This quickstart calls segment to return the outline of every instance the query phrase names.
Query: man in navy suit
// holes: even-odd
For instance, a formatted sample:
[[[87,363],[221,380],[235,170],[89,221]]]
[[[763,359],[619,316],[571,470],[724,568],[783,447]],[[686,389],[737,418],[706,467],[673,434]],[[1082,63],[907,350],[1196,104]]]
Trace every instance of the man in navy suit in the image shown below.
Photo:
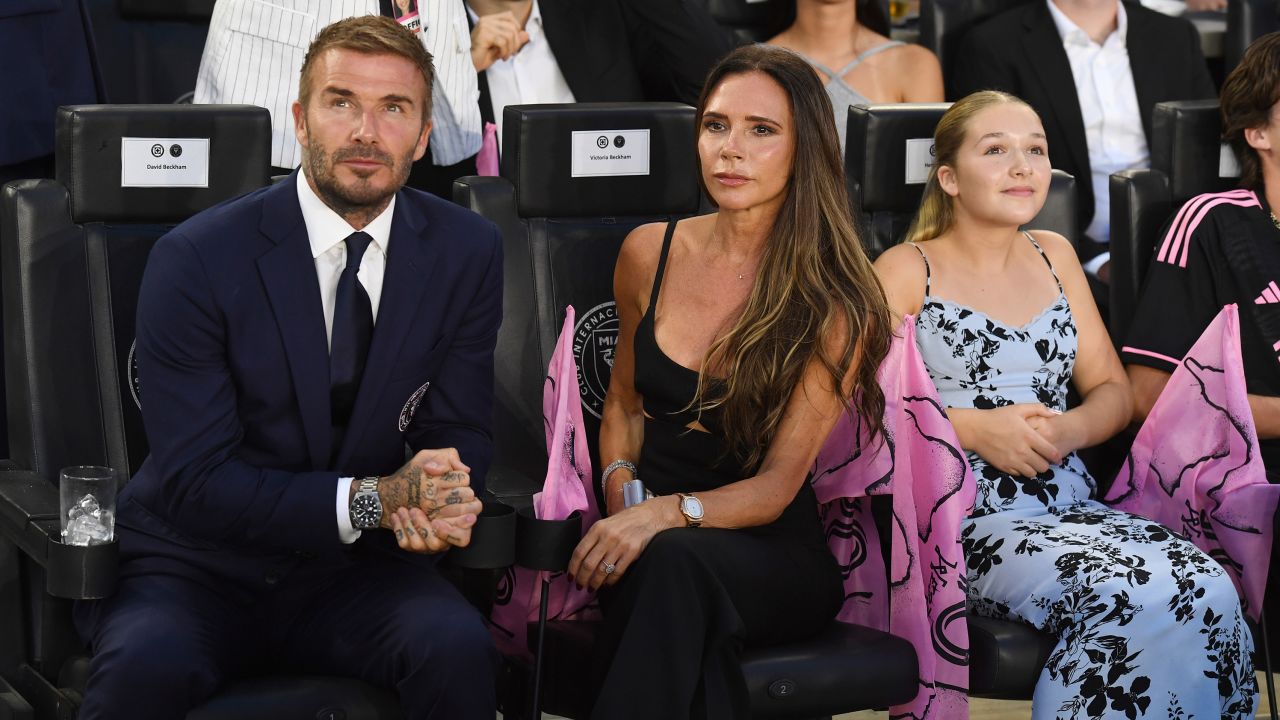
[[[232,678],[265,670],[351,676],[397,691],[408,718],[494,718],[497,655],[480,616],[436,571],[433,555],[467,543],[482,503],[475,497],[490,460],[494,344],[501,317],[501,257],[497,228],[467,211],[403,186],[412,163],[428,148],[432,60],[416,37],[387,18],[367,16],[336,22],[317,35],[302,66],[300,99],[293,107],[296,134],[305,152],[301,170],[284,181],[201,213],[162,238],[152,251],[140,294],[136,353],[150,456],[121,496],[117,524],[121,558],[119,590],[107,600],[78,604],[75,618],[94,655],[81,718],[181,718]],[[406,445],[416,453],[405,465]]]

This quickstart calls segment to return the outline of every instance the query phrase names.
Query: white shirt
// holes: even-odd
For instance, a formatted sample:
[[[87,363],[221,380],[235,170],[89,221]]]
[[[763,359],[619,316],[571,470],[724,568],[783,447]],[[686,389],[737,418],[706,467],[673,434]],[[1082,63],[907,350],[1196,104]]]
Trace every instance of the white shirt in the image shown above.
[[[1114,172],[1149,167],[1149,152],[1140,112],[1126,43],[1127,17],[1123,4],[1117,1],[1117,27],[1100,46],[1065,15],[1052,0],[1045,0],[1062,40],[1073,75],[1085,130],[1095,204],[1095,213],[1085,232],[1097,242],[1109,242],[1110,222],[1109,176]],[[1086,263],[1085,270],[1094,274],[1109,258],[1109,253],[1103,253]]]
[[[356,230],[319,198],[311,187],[304,174],[300,174],[297,183],[297,194],[314,260],[323,308],[327,339],[331,344],[333,320],[338,282],[347,260],[345,239]],[[393,195],[388,207],[362,230],[373,239],[362,257],[357,277],[368,294],[375,323],[377,317],[386,264],[392,218],[396,200]],[[336,508],[339,536],[342,542],[349,544],[359,538],[360,532],[353,528],[350,517],[349,496],[352,477],[343,477],[338,480],[336,500]]]
[[[300,164],[301,152],[295,137],[291,106],[297,98],[301,67],[310,43],[322,28],[345,17],[379,14],[379,0],[216,0],[197,78],[194,102],[254,104],[269,109],[272,119],[272,165],[292,169]],[[477,154],[482,139],[477,80],[470,54],[470,33],[460,0],[419,0],[419,15],[423,22],[421,40],[434,57],[435,75],[430,151],[435,165],[450,165]]]
[[[485,71],[493,113],[497,128],[497,137],[500,149],[503,135],[503,110],[508,105],[559,103],[574,103],[575,99],[560,69],[546,36],[538,2],[534,0],[529,18],[524,27],[530,39],[512,58],[496,61]],[[467,12],[473,23],[479,22],[479,16],[467,5]]]

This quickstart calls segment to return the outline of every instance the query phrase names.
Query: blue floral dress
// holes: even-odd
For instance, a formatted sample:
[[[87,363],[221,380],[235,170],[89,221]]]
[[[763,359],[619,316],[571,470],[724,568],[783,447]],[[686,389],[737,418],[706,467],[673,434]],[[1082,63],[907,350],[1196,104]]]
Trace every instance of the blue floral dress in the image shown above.
[[[1095,500],[1097,485],[1075,453],[1034,478],[1007,475],[972,452],[967,453],[978,485],[975,507],[962,532],[968,568],[968,598],[972,613],[1027,622],[1060,638],[1034,689],[1032,720],[1100,718],[1216,719],[1253,717],[1257,688],[1251,660],[1252,641],[1232,582],[1212,559],[1164,526],[1108,507]],[[1063,412],[1077,349],[1077,333],[1067,298],[1048,258],[1028,233],[1058,285],[1059,294],[1050,306],[1022,327],[1010,327],[975,310],[929,294],[931,275],[925,253],[926,291],[916,333],[920,353],[945,407],[986,409],[1033,401]]]

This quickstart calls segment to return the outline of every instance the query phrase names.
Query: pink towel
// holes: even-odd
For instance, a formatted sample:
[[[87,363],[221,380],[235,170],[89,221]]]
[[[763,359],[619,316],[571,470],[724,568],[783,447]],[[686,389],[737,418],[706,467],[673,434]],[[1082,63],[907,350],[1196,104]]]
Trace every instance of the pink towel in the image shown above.
[[[534,496],[535,515],[540,519],[563,520],[575,511],[581,513],[583,533],[600,517],[592,487],[592,473],[578,390],[576,365],[572,348],[575,323],[575,309],[570,305],[544,382],[543,415],[548,452],[548,466],[543,490]],[[493,634],[500,650],[507,654],[528,655],[524,631],[527,623],[537,619],[541,580],[546,575],[551,582],[548,603],[548,618],[556,620],[595,617],[594,593],[576,587],[563,572],[549,573],[510,567],[499,585],[498,596],[491,617]]]
[[[494,123],[485,123],[483,131],[482,146],[476,157],[477,174],[481,176],[496,176],[500,175],[498,146],[496,134],[498,129]]]
[[[1139,431],[1123,467],[1104,500],[1115,507],[1155,520],[1183,535],[1226,568],[1242,598],[1247,614],[1257,620],[1269,567],[1275,510],[1280,496],[1280,486],[1267,483],[1246,390],[1241,355],[1237,305],[1226,305],[1179,364]]]
[[[812,479],[826,527],[829,547],[845,572],[846,600],[838,619],[887,630],[912,642],[919,660],[919,692],[910,703],[892,708],[889,716],[933,720],[954,720],[968,716],[968,635],[966,622],[965,563],[960,538],[961,526],[972,507],[977,490],[972,472],[920,357],[915,341],[913,317],[907,316],[878,374],[885,396],[884,432],[873,442],[859,418],[847,413],[837,424],[816,460]],[[877,532],[870,516],[867,495],[892,494],[891,563],[886,579]]]

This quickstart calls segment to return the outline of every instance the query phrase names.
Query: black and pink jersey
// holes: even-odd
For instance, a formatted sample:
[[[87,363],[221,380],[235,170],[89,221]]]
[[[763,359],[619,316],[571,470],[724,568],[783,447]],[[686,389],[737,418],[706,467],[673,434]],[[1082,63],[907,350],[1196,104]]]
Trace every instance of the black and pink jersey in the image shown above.
[[[1239,310],[1243,363],[1249,393],[1280,397],[1280,231],[1273,223],[1263,195],[1243,189],[1197,196],[1185,203],[1165,229],[1149,269],[1121,357],[1123,363],[1141,364],[1171,373],[1223,306],[1235,302]],[[1262,453],[1270,474],[1280,473],[1280,440],[1261,441]]]

